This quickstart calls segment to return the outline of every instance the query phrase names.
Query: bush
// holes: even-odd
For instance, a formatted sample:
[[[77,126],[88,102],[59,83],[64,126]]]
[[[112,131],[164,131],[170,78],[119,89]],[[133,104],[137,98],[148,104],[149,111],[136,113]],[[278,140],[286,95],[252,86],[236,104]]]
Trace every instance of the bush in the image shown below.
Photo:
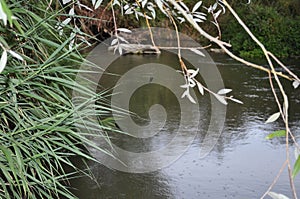
[[[285,16],[279,13],[275,8],[259,4],[251,4],[249,5],[241,5],[237,11],[242,18],[250,29],[260,40],[265,46],[269,50],[279,57],[288,57],[299,56],[300,54],[299,42],[297,43],[299,40],[300,28],[299,30],[300,23],[299,18],[293,18],[289,16]],[[245,57],[262,57],[263,55],[262,51],[252,42],[250,37],[246,33],[234,19],[227,20],[226,23],[221,25],[226,26],[223,33],[223,40],[230,40],[234,51]]]
[[[74,125],[76,120],[82,119],[89,114],[86,110],[81,110],[75,107],[71,99],[71,90],[75,88],[77,92],[92,93],[79,85],[74,80],[78,70],[75,66],[83,60],[76,48],[69,47],[73,38],[68,34],[75,29],[69,26],[69,33],[60,34],[57,30],[58,16],[57,11],[48,6],[46,1],[10,1],[6,3],[15,17],[12,26],[3,24],[2,19],[0,41],[5,49],[10,49],[22,56],[24,61],[17,60],[9,56],[6,67],[0,75],[0,166],[0,198],[58,198],[62,196],[73,199],[73,194],[67,189],[67,180],[80,171],[69,158],[76,156],[86,159],[92,159],[84,150],[84,145],[92,145],[77,129]],[[73,170],[66,171],[67,166]],[[91,93],[90,97],[98,98]],[[99,104],[99,109],[104,113]]]

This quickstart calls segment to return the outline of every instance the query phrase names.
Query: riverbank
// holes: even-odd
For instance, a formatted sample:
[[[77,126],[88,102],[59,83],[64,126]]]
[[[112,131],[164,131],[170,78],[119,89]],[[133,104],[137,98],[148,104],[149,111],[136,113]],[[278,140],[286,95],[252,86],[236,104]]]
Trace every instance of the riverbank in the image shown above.
[[[279,0],[275,2],[273,1],[253,1],[249,4],[246,4],[246,1],[236,1],[234,0],[230,2],[232,6],[255,36],[264,44],[267,49],[278,57],[283,58],[296,58],[300,56],[300,1],[292,0],[283,1]],[[223,40],[232,44],[232,51],[239,56],[246,58],[258,58],[263,57],[263,53],[260,49],[258,45],[256,45],[238,23],[228,10],[224,15],[220,15],[218,23],[219,22]],[[192,28],[184,27],[182,31],[192,36],[199,42],[203,43],[203,47],[209,43],[204,38],[196,34],[196,32]],[[210,19],[208,19],[208,23],[203,23],[202,28],[208,32],[217,34],[217,28],[212,24]]]
[[[281,1],[283,0],[273,1],[253,1],[249,4],[246,2],[236,1],[234,0],[230,2],[233,8],[257,38],[264,44],[267,49],[278,57],[283,58],[291,57],[296,58],[300,56],[300,2],[295,0]],[[259,58],[264,56],[258,45],[253,42],[249,36],[241,27],[230,13],[226,10],[225,14],[221,14],[218,19],[220,27],[222,40],[232,44],[232,51],[239,56],[246,58]],[[80,15],[87,16],[92,16],[103,21],[96,20],[80,19],[82,24],[85,24],[85,31],[90,34],[94,34],[99,40],[104,40],[111,35],[108,33],[114,32],[114,26],[112,14],[109,9],[99,8],[92,12],[77,13]],[[121,15],[121,10],[115,10],[116,20],[117,27],[121,27],[131,29],[135,28],[148,27],[144,19],[137,20],[134,15]],[[210,41],[203,37],[192,27],[184,23],[178,24],[179,31],[193,38],[203,46],[210,44]],[[148,20],[151,27],[166,27],[175,29],[168,18],[163,14],[157,11],[155,20]],[[212,16],[207,16],[207,20],[199,24],[201,27],[210,34],[216,37],[219,35],[217,28],[212,22]],[[192,8],[195,2],[190,0],[185,2],[189,8]],[[207,7],[214,2],[206,1],[201,5]],[[214,11],[217,12],[221,7]],[[204,11],[204,8],[199,9]]]

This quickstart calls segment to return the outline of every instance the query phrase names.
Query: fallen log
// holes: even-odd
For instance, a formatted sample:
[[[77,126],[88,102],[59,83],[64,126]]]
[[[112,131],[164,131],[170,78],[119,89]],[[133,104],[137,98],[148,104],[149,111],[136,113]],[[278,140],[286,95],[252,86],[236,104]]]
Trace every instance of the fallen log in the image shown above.
[[[110,51],[115,51],[119,49],[120,48],[122,53],[121,53],[122,55],[129,54],[160,54],[161,52],[159,48],[155,46],[150,45],[138,44],[119,44],[117,45],[111,46],[107,49]]]

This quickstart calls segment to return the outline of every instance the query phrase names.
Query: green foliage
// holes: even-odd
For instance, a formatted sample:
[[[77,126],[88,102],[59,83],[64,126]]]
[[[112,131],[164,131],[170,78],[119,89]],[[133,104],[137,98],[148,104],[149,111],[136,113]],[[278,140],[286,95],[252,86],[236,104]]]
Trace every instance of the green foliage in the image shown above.
[[[252,0],[250,4],[246,4],[247,1],[242,1],[234,0],[229,2],[251,30],[269,50],[277,56],[282,58],[287,57],[300,57],[300,52],[299,43],[300,37],[300,1],[296,0],[280,0],[276,1],[270,0]],[[231,42],[233,51],[243,57],[263,57],[263,53],[259,47],[252,40],[248,35],[231,15],[228,10],[225,14],[218,18],[222,33],[222,40]],[[183,23],[179,28],[181,32],[185,33],[193,37],[204,46],[208,44],[205,38],[200,37],[194,29],[187,26]],[[208,14],[208,21],[201,23],[201,27],[212,35],[218,35],[217,28],[210,22],[214,20]],[[184,1],[191,9],[195,2],[196,1],[187,0],[189,1]],[[210,0],[208,1],[204,1],[203,4],[207,7],[216,1]],[[163,21],[164,15],[158,16],[157,21]]]
[[[97,96],[85,88],[77,84],[74,79],[78,71],[75,66],[83,60],[77,50],[69,47],[73,37],[65,34],[59,35],[56,27],[58,19],[55,11],[45,8],[49,5],[44,1],[8,1],[7,5],[17,19],[19,27],[15,25],[8,27],[1,25],[1,44],[24,57],[23,61],[9,57],[6,67],[0,75],[0,190],[0,198],[34,198],[74,198],[73,194],[67,188],[67,180],[79,172],[86,173],[76,168],[70,158],[76,155],[85,159],[92,159],[85,151],[83,145],[94,146],[77,129],[74,124],[79,120],[83,120],[92,113],[74,106],[71,97],[71,90],[74,89],[78,92],[84,93],[88,96],[86,100],[95,99],[101,95]],[[100,104],[97,108],[101,114],[105,114]],[[65,171],[66,167],[71,168],[70,172]],[[67,27],[70,33],[73,27]]]
[[[266,136],[266,139],[272,139],[276,137],[282,137],[286,136],[286,131],[284,130],[277,130],[279,131],[275,131]]]
[[[299,173],[300,169],[300,155],[299,155],[294,165],[293,172],[292,173],[292,177],[295,178],[295,176]]]
[[[0,198],[58,198],[62,196],[69,198],[75,198],[66,187],[66,181],[79,172],[86,173],[77,168],[69,158],[77,156],[87,159],[92,159],[86,152],[83,146],[88,145],[95,147],[77,128],[81,125],[76,121],[81,121],[93,114],[109,114],[110,110],[97,103],[92,111],[84,108],[84,104],[103,97],[101,93],[96,95],[91,91],[76,83],[75,76],[79,71],[75,66],[83,60],[78,50],[71,45],[74,38],[71,33],[80,31],[65,23],[64,32],[59,33],[57,24],[69,16],[64,10],[57,10],[46,1],[26,0],[19,1],[15,0],[5,1],[1,0],[2,10],[6,13],[8,23],[2,18],[0,24],[0,32],[1,54],[7,56],[7,64],[0,77]],[[270,50],[279,56],[288,56],[299,55],[300,47],[299,33],[300,29],[300,18],[291,19],[288,15],[280,15],[276,9],[262,5],[242,6],[240,12],[249,26],[265,45]],[[258,56],[262,54],[238,25],[232,21],[228,21],[224,34],[231,41],[234,50],[245,56]],[[84,93],[87,97],[83,103],[75,107],[70,97],[72,88],[79,93]],[[106,128],[113,125],[112,119],[108,119],[99,123]],[[22,59],[13,59],[13,53],[7,54],[11,50],[21,55]],[[299,171],[299,157],[294,168],[294,177]],[[278,137],[283,132],[274,132],[269,138]],[[73,168],[71,172],[66,172],[65,167]],[[135,22],[129,22],[128,26],[140,24]],[[156,22],[163,23],[159,18]]]
[[[276,8],[260,4],[253,3],[249,5],[240,5],[236,7],[238,12],[249,28],[260,40],[265,46],[269,50],[279,57],[291,57],[300,55],[299,40],[300,28],[300,22],[299,17],[292,18],[291,16],[286,16],[278,12]],[[263,55],[262,51],[258,48],[247,34],[234,19],[229,19],[224,26],[223,39],[226,40],[230,40],[233,47],[233,51],[238,52],[241,56],[246,57],[262,57]]]
[[[277,1],[271,0],[251,0],[251,4],[253,4],[267,7],[271,7],[276,10],[276,11],[282,15],[287,16],[293,16],[291,17],[299,16],[300,14],[300,1],[298,0],[275,0]],[[237,8],[242,5],[246,5],[245,4],[246,1],[235,0],[230,1],[230,2],[233,6],[233,7]]]

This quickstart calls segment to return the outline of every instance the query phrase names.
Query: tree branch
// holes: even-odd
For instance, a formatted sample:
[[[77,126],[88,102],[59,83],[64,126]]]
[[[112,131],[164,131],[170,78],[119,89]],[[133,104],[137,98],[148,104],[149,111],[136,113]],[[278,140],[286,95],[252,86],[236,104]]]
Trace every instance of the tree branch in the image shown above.
[[[268,73],[271,72],[271,73],[275,73],[279,76],[280,76],[289,80],[291,80],[293,79],[288,76],[283,74],[275,71],[272,71],[266,68],[253,63],[247,61],[235,55],[230,51],[229,51],[227,47],[231,47],[231,45],[230,44],[220,40],[217,38],[212,36],[205,31],[192,19],[190,15],[188,15],[182,7],[174,0],[168,0],[184,17],[200,34],[209,40],[215,43],[221,48],[225,51],[225,53],[229,55],[232,58],[248,66],[264,71]]]

